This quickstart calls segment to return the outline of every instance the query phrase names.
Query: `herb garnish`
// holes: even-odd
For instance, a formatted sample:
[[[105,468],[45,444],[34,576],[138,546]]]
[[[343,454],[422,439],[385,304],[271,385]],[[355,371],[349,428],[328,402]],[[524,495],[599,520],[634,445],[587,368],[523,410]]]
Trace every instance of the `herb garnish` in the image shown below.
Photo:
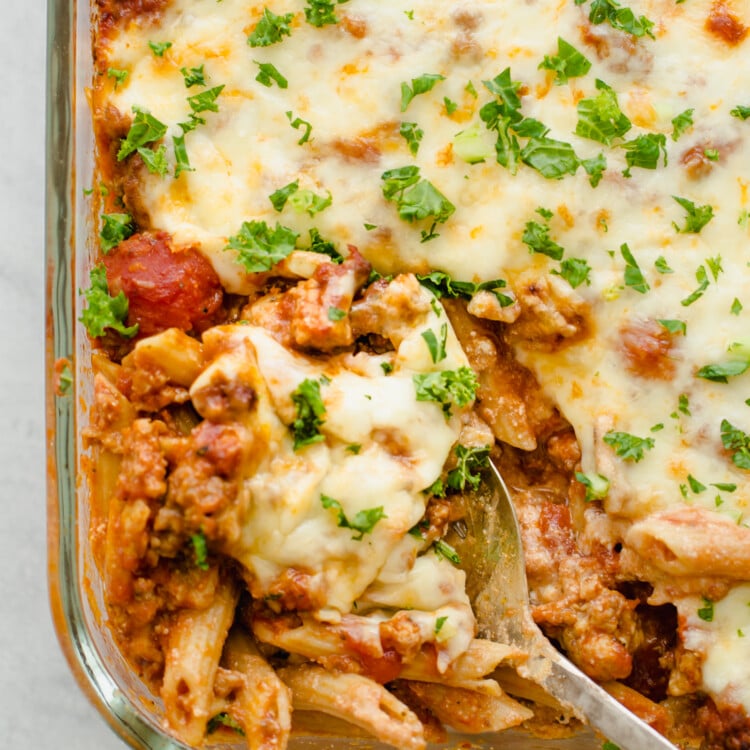
[[[358,532],[350,538],[356,541],[361,541],[366,533],[372,533],[375,526],[379,521],[387,517],[384,511],[384,507],[380,506],[359,511],[350,520],[346,515],[339,501],[325,494],[321,494],[320,499],[324,508],[329,509],[335,509],[337,512],[337,526]]]
[[[655,443],[654,439],[650,437],[646,438],[641,438],[635,435],[624,432],[612,431],[608,431],[603,438],[604,442],[615,450],[616,455],[626,460],[637,462],[643,459],[646,450],[650,450],[654,447]]]
[[[445,76],[438,74],[424,74],[411,80],[411,85],[404,82],[401,83],[401,112],[405,112],[414,97],[431,91],[438,82],[445,80]]]
[[[690,200],[672,195],[673,199],[686,210],[685,224],[681,229],[675,221],[673,225],[678,233],[699,233],[704,226],[709,223],[713,217],[713,208],[709,205],[697,206]]]
[[[126,338],[131,338],[135,336],[139,328],[138,324],[126,327],[124,323],[128,315],[129,305],[127,297],[122,290],[115,298],[110,296],[107,282],[105,266],[101,265],[91,269],[90,274],[91,285],[88,289],[79,291],[85,298],[88,305],[82,312],[80,320],[86,328],[90,336],[96,338],[104,335],[105,329],[109,328],[119,333]]]
[[[320,381],[308,378],[302,381],[290,396],[296,408],[297,416],[291,426],[294,438],[294,450],[316,443],[321,442],[326,438],[320,433],[320,428],[324,422],[326,411],[321,395]]]
[[[464,407],[474,400],[478,386],[478,382],[475,373],[469,367],[463,366],[455,370],[446,370],[435,372],[414,374],[413,379],[415,384],[417,401],[433,401],[441,404],[446,417],[451,416],[451,406]]]
[[[573,46],[562,38],[558,36],[558,54],[553,56],[545,56],[543,61],[538,65],[539,69],[555,71],[555,84],[560,85],[566,83],[570,78],[584,76],[591,67],[591,62]]]
[[[101,214],[102,227],[99,234],[101,251],[106,255],[121,242],[131,236],[135,230],[135,226],[132,218],[129,214],[123,213]]]
[[[290,13],[283,15],[276,15],[266,7],[264,7],[263,15],[248,38],[248,44],[252,47],[263,47],[272,45],[281,41],[283,37],[291,35],[291,30],[289,25],[293,19],[294,14]]]
[[[243,223],[238,234],[228,238],[228,243],[224,249],[232,249],[237,251],[237,260],[250,273],[267,271],[290,254],[294,249],[298,234],[288,228],[277,223],[273,230],[263,221],[255,220]]]

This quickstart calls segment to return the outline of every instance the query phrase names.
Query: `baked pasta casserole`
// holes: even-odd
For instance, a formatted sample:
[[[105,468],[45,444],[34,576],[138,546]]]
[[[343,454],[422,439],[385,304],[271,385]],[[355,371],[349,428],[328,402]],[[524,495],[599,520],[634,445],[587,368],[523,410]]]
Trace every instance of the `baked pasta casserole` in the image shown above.
[[[750,4],[744,0],[127,0],[92,0],[94,75],[89,95],[96,139],[96,180],[88,192],[96,223],[89,278],[80,290],[79,317],[92,343],[93,394],[84,435],[91,457],[91,537],[102,577],[108,623],[130,666],[161,701],[166,730],[190,747],[221,741],[284,749],[294,728],[317,726],[339,735],[362,733],[407,750],[446,740],[446,732],[483,733],[518,727],[550,737],[575,732],[578,724],[513,676],[526,654],[479,637],[459,557],[447,538],[491,457],[508,483],[521,525],[533,617],[552,642],[605,690],[682,748],[739,750],[750,747],[750,337],[750,40]]]

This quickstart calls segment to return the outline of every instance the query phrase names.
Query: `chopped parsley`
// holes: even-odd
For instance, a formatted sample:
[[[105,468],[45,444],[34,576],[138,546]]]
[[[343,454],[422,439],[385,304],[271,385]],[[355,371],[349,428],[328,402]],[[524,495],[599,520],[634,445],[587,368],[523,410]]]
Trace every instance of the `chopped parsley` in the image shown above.
[[[137,150],[148,170],[152,174],[157,174],[161,176],[165,176],[168,170],[168,164],[166,156],[166,146],[162,144],[159,148],[155,150],[143,147],[139,147]]]
[[[700,265],[696,271],[695,276],[699,285],[693,292],[681,301],[681,306],[689,306],[702,296],[709,285],[708,273],[703,265]]]
[[[454,153],[465,162],[469,164],[476,164],[484,162],[492,155],[492,148],[486,143],[484,138],[485,134],[479,123],[475,123],[468,128],[457,133],[452,140]]]
[[[296,408],[297,415],[291,426],[293,434],[295,451],[309,445],[324,441],[324,437],[320,431],[326,412],[325,406],[321,396],[320,381],[308,378],[302,381],[290,396]]]
[[[455,113],[459,105],[454,101],[448,98],[449,97],[444,97],[443,101],[446,111],[446,115],[450,116]]]
[[[438,556],[447,560],[455,565],[461,565],[461,558],[453,547],[442,539],[434,541],[433,549]]]
[[[732,425],[727,419],[723,419],[720,426],[722,446],[729,451],[733,451],[732,460],[737,467],[744,470],[750,470],[750,436],[739,428]]]
[[[172,137],[175,160],[175,178],[178,178],[183,171],[194,171],[194,168],[190,164],[185,143],[185,134]]]
[[[636,138],[621,145],[626,152],[626,169],[622,171],[624,176],[631,177],[631,168],[636,167],[653,170],[657,168],[660,156],[663,156],[663,164],[667,166],[666,136],[662,133],[650,133],[637,136]]]
[[[696,494],[699,494],[703,492],[707,489],[707,486],[702,483],[698,480],[690,473],[687,478],[688,484],[692,492]]]
[[[405,112],[414,97],[427,93],[432,90],[438,82],[445,80],[445,76],[438,74],[424,74],[411,80],[411,85],[405,82],[401,82],[401,112]]]
[[[424,135],[424,131],[414,122],[402,122],[400,126],[399,133],[405,140],[411,153],[415,156],[419,149],[420,143]]]
[[[433,363],[437,363],[443,360],[447,357],[446,345],[447,341],[448,328],[447,323],[443,323],[440,328],[440,337],[437,336],[431,327],[421,333],[422,337],[425,341],[429,350],[431,357]]]
[[[282,41],[283,37],[291,35],[290,24],[295,14],[291,13],[280,15],[276,15],[266,7],[264,7],[263,15],[248,38],[248,44],[252,47],[266,47]]]
[[[327,312],[327,316],[330,321],[334,322],[338,322],[346,317],[346,311],[340,308],[333,306],[329,306]]]
[[[596,26],[607,21],[615,29],[628,33],[636,37],[648,36],[654,38],[653,30],[654,23],[643,15],[637,16],[630,8],[622,6],[615,0],[592,0],[589,13],[589,21]],[[587,0],[575,0],[576,5],[583,5]]]
[[[436,618],[434,627],[434,631],[435,635],[439,634],[448,618],[447,616],[440,616]]]
[[[591,285],[590,275],[591,267],[585,259],[577,258],[566,258],[561,261],[560,270],[552,270],[551,273],[559,275],[569,283],[571,287],[575,289],[582,284]]]
[[[114,87],[115,89],[120,85],[124,84],[130,74],[128,70],[117,69],[110,66],[107,70],[107,76],[113,78],[115,82]]]
[[[573,46],[562,38],[558,36],[558,51],[556,56],[545,56],[538,68],[555,72],[555,84],[560,85],[564,84],[571,78],[583,76],[591,69],[591,62]]]
[[[333,243],[321,236],[318,229],[314,227],[309,230],[310,244],[305,250],[327,255],[331,258],[333,262],[338,264],[342,263],[344,259]]]
[[[429,231],[422,230],[422,241],[424,242],[438,236],[434,231],[437,224],[445,222],[455,212],[455,206],[429,181],[420,177],[419,166],[408,166],[386,171],[381,176],[383,197],[397,205],[400,218],[409,222],[413,222],[426,219],[433,219]]]
[[[149,41],[148,44],[154,55],[158,57],[163,57],[164,53],[170,48],[171,48],[173,43],[171,41],[159,42],[155,42]]]
[[[384,511],[384,507],[380,506],[359,511],[350,519],[346,515],[339,501],[325,494],[321,494],[320,499],[324,508],[329,509],[333,509],[337,511],[337,525],[341,528],[345,528],[356,532],[351,538],[356,541],[361,541],[366,533],[371,533],[378,522],[387,517]]]
[[[90,288],[79,291],[85,298],[88,305],[82,312],[80,320],[86,328],[90,336],[95,338],[103,336],[106,329],[112,329],[126,338],[131,338],[137,334],[139,328],[138,323],[128,327],[124,325],[128,315],[129,305],[128,300],[122,290],[115,298],[110,296],[107,282],[105,266],[101,265],[90,270]]]
[[[161,139],[167,133],[167,126],[147,112],[138,108],[134,108],[135,115],[127,135],[121,141],[116,160],[121,161],[140,148]]]
[[[532,137],[520,153],[520,158],[522,162],[538,171],[545,179],[561,179],[566,175],[575,174],[581,163],[576,154],[571,144],[546,137]]]
[[[205,571],[209,569],[208,560],[207,540],[203,532],[200,531],[190,536],[190,538],[193,550],[195,565],[200,569]]]
[[[222,712],[210,718],[206,726],[206,734],[214,734],[221,726],[231,729],[241,736],[245,736],[245,731],[239,722],[226,712]]]
[[[658,319],[657,322],[671,334],[679,334],[686,335],[687,331],[687,326],[685,321],[674,319]]]
[[[319,213],[332,204],[332,194],[329,192],[324,196],[319,195],[308,189],[301,189],[293,192],[288,199],[290,205],[299,213],[305,212],[312,217]]]
[[[338,19],[334,13],[336,2],[333,0],[307,0],[307,6],[304,10],[306,21],[310,24],[319,28],[325,25],[329,25],[338,23]],[[339,4],[348,0],[338,0]]]
[[[710,222],[713,217],[713,208],[709,205],[697,206],[690,200],[672,195],[673,199],[684,208],[687,213],[684,226],[681,229],[675,221],[673,225],[678,233],[699,233],[704,226]]]
[[[655,446],[655,441],[652,437],[642,438],[626,432],[608,431],[603,438],[604,442],[613,448],[617,456],[629,461],[638,462],[642,460],[647,450],[651,450]]]
[[[488,291],[492,292],[504,308],[514,303],[514,298],[498,290],[507,288],[507,283],[502,278],[479,283],[460,281],[455,280],[446,273],[439,271],[434,271],[425,275],[417,275],[417,280],[437,297],[460,298],[469,300],[480,291]]]
[[[218,106],[215,101],[225,87],[223,84],[188,97],[187,98],[188,103],[194,113],[197,114],[206,111],[218,112]]]
[[[620,252],[626,263],[624,274],[624,281],[625,285],[642,294],[648,292],[650,288],[627,243],[623,243],[620,248]]]
[[[743,308],[742,304],[738,298],[734,298],[730,310],[731,314],[735,315],[739,315]]]
[[[273,230],[263,221],[253,221],[243,223],[238,234],[228,238],[228,243],[224,249],[232,249],[237,251],[237,260],[245,269],[249,273],[254,273],[267,271],[290,254],[294,249],[298,234],[288,228],[277,223]]]
[[[447,487],[455,491],[462,492],[466,490],[467,485],[476,491],[481,481],[480,470],[488,466],[490,446],[471,448],[459,444],[453,449],[457,460],[456,467],[449,471],[445,483]]]
[[[275,191],[268,197],[277,212],[281,212],[292,194],[299,190],[299,181],[294,181]]]
[[[113,213],[109,214],[102,214],[100,218],[102,222],[101,229],[99,234],[101,251],[106,255],[121,242],[131,236],[135,230],[135,226],[132,217],[126,213]]]
[[[521,238],[523,243],[527,245],[532,253],[537,253],[545,255],[555,260],[561,260],[565,249],[549,237],[550,227],[535,221],[527,221],[524,232]]]
[[[440,404],[447,419],[451,415],[451,406],[463,407],[471,403],[475,398],[478,382],[475,373],[469,367],[463,366],[455,370],[446,370],[412,375],[416,390],[417,401],[433,401]]]
[[[703,597],[703,606],[697,610],[697,614],[700,619],[707,622],[712,622],[714,618],[714,603],[706,597]]]
[[[738,105],[731,110],[730,111],[730,115],[736,118],[743,120],[747,120],[750,116],[750,106]]]
[[[750,366],[750,357],[746,357],[741,359],[735,359],[722,363],[705,365],[696,372],[696,377],[719,383],[727,384],[730,377],[735,377],[740,375],[747,371]]]
[[[673,131],[671,135],[672,140],[676,142],[689,128],[693,126],[693,117],[694,109],[691,108],[684,111],[671,120],[673,127]]]
[[[600,142],[610,146],[616,138],[622,138],[632,127],[631,121],[620,109],[615,91],[603,81],[597,79],[595,84],[600,93],[595,97],[581,100],[577,106],[578,120],[575,132],[579,136]]]
[[[610,483],[608,479],[602,475],[597,473],[590,473],[576,472],[575,475],[576,480],[585,486],[585,501],[590,502],[604,499],[607,495],[609,491]]]
[[[292,128],[296,130],[302,129],[303,133],[299,140],[297,142],[299,146],[307,142],[310,138],[312,130],[312,124],[299,117],[295,117],[292,111],[287,111],[286,114]]]
[[[204,70],[204,63],[199,66],[190,68],[184,67],[181,68],[181,72],[183,76],[186,88],[189,88],[196,85],[204,86],[206,84]]]
[[[256,77],[255,80],[267,87],[271,87],[274,81],[282,90],[288,88],[288,81],[278,70],[273,64],[254,61],[259,66],[259,72]]]
[[[660,256],[655,260],[654,265],[657,271],[661,274],[671,274],[675,272],[669,265],[665,257],[664,256]]]

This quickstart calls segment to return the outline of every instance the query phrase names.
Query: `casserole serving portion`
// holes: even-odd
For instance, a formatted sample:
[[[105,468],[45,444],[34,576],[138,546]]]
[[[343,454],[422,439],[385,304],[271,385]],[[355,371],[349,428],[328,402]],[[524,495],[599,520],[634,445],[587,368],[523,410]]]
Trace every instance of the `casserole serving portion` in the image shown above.
[[[469,734],[490,746],[504,729],[525,737],[575,737],[579,722],[515,673],[526,654],[478,637],[460,559],[446,540],[490,455],[508,482],[522,529],[533,616],[548,637],[608,692],[681,747],[738,748],[750,743],[750,537],[747,514],[750,462],[750,341],[747,337],[750,131],[749,6],[741,2],[572,0],[565,2],[314,0],[96,0],[90,9],[94,61],[87,96],[93,128],[92,171],[80,217],[75,284],[78,348],[63,383],[77,399],[82,561],[95,650],[149,690],[165,734],[192,748],[218,741],[282,749],[294,734],[322,731],[414,749]]]

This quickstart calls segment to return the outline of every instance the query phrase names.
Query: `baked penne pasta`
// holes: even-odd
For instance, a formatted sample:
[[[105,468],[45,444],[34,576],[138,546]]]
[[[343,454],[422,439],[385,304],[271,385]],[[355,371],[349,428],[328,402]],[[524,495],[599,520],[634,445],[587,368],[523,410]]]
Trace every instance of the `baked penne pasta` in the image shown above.
[[[96,229],[79,314],[92,346],[93,400],[85,417],[91,534],[112,634],[129,662],[163,703],[165,730],[190,747],[235,741],[260,750],[285,750],[300,732],[329,720],[334,731],[419,750],[456,732],[483,734],[521,726],[550,734],[571,730],[555,702],[519,674],[527,654],[478,637],[466,571],[473,563],[449,544],[465,525],[483,468],[492,457],[509,486],[520,523],[533,617],[543,632],[592,678],[682,747],[728,750],[750,744],[750,630],[744,598],[750,578],[750,423],[746,402],[750,351],[746,340],[749,134],[747,51],[750,17],[742,3],[413,0],[407,8],[376,0],[221,0],[92,0],[94,69],[91,92],[97,183],[89,199]]]

